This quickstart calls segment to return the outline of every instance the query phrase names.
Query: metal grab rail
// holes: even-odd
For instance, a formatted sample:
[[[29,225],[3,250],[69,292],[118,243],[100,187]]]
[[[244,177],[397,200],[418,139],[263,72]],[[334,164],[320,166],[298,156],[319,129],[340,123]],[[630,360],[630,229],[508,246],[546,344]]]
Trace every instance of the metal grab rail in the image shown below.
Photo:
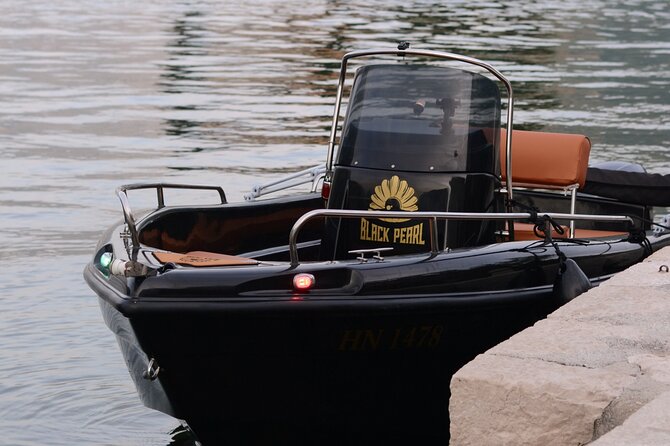
[[[138,183],[134,184],[119,186],[116,190],[116,194],[121,202],[124,218],[130,234],[133,247],[139,248],[140,244],[135,218],[132,213],[127,194],[128,190],[151,189],[156,189],[157,195],[158,209],[165,207],[164,193],[164,189],[184,189],[207,190],[213,190],[219,193],[221,204],[227,204],[225,193],[220,186],[197,185],[162,183]]]
[[[273,181],[263,184],[258,184],[253,186],[252,190],[243,196],[246,201],[251,201],[263,195],[272,193],[310,182],[312,182],[311,192],[315,192],[319,181],[325,174],[326,166],[322,164],[306,169],[302,170]]]
[[[304,224],[309,220],[316,217],[333,217],[356,218],[362,217],[383,218],[404,218],[429,220],[430,245],[432,254],[438,254],[436,243],[437,237],[437,219],[452,220],[526,220],[533,217],[531,213],[478,213],[456,212],[433,212],[419,211],[415,212],[397,211],[338,210],[334,209],[318,209],[307,212],[296,221],[291,229],[289,236],[289,250],[291,266],[294,267],[299,265],[297,242],[298,233]],[[558,213],[537,213],[541,216],[547,216],[553,219],[562,220],[620,221],[634,223],[632,218],[627,216],[574,214]]]
[[[506,191],[509,202],[513,199],[512,182],[512,140],[514,96],[511,83],[503,74],[491,65],[478,59],[453,53],[428,50],[400,48],[396,50],[388,50],[384,49],[355,51],[345,54],[342,59],[336,94],[335,104],[328,145],[326,165],[325,181],[332,181],[334,156],[340,111],[346,78],[348,61],[352,59],[373,56],[395,55],[401,57],[411,56],[428,57],[461,62],[483,68],[500,81],[505,87],[508,97],[506,121],[506,148],[505,152],[506,162]]]

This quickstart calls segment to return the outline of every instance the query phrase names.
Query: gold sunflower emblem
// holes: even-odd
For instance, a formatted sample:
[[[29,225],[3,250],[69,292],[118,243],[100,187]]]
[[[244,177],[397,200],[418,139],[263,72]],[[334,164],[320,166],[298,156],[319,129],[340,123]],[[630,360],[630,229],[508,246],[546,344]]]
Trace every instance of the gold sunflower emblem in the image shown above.
[[[418,200],[414,194],[414,188],[410,187],[406,180],[401,180],[396,174],[389,179],[384,179],[381,184],[375,187],[375,192],[371,197],[371,202],[369,206],[369,210],[404,211],[412,212],[418,210],[417,202]],[[382,218],[383,221],[396,223],[411,220],[408,218]]]

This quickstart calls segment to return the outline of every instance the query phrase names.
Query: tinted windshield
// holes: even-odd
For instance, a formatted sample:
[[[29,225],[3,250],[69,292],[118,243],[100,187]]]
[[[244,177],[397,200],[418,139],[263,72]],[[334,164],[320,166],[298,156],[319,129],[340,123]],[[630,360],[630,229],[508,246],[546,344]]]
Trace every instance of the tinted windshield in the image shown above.
[[[341,140],[337,164],[358,167],[412,171],[471,172],[498,172],[497,138],[500,119],[500,96],[497,84],[482,75],[445,67],[397,64],[393,65],[371,65],[360,68],[356,74]]]

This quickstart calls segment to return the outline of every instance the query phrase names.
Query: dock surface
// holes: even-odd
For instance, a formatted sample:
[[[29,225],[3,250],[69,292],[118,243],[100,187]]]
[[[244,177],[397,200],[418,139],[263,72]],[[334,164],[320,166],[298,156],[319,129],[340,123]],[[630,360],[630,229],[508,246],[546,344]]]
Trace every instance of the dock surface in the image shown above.
[[[670,247],[658,251],[644,261],[616,275],[601,285],[586,292],[534,325],[477,357],[454,375],[451,382],[450,417],[451,445],[592,445],[599,446],[622,445],[670,445],[670,271]]]

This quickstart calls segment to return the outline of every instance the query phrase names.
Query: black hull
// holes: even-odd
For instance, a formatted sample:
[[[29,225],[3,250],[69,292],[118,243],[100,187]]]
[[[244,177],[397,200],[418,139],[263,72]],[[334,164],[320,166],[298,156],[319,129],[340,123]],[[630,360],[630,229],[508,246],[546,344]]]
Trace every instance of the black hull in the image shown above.
[[[361,305],[352,304],[325,311],[321,304],[295,310],[295,306],[308,302],[284,302],[284,309],[273,305],[272,311],[264,311],[261,304],[252,312],[247,308],[209,307],[207,311],[143,312],[128,318],[104,298],[100,300],[106,322],[116,334],[144,404],[186,421],[205,444],[262,444],[270,440],[276,443],[382,444],[402,439],[418,443],[448,441],[448,402],[450,376],[474,356],[540,319],[558,305],[552,299],[550,287],[468,298],[465,306],[462,298],[437,299],[429,303],[408,299],[402,302]],[[157,358],[161,369],[155,381],[142,378],[150,358]]]

